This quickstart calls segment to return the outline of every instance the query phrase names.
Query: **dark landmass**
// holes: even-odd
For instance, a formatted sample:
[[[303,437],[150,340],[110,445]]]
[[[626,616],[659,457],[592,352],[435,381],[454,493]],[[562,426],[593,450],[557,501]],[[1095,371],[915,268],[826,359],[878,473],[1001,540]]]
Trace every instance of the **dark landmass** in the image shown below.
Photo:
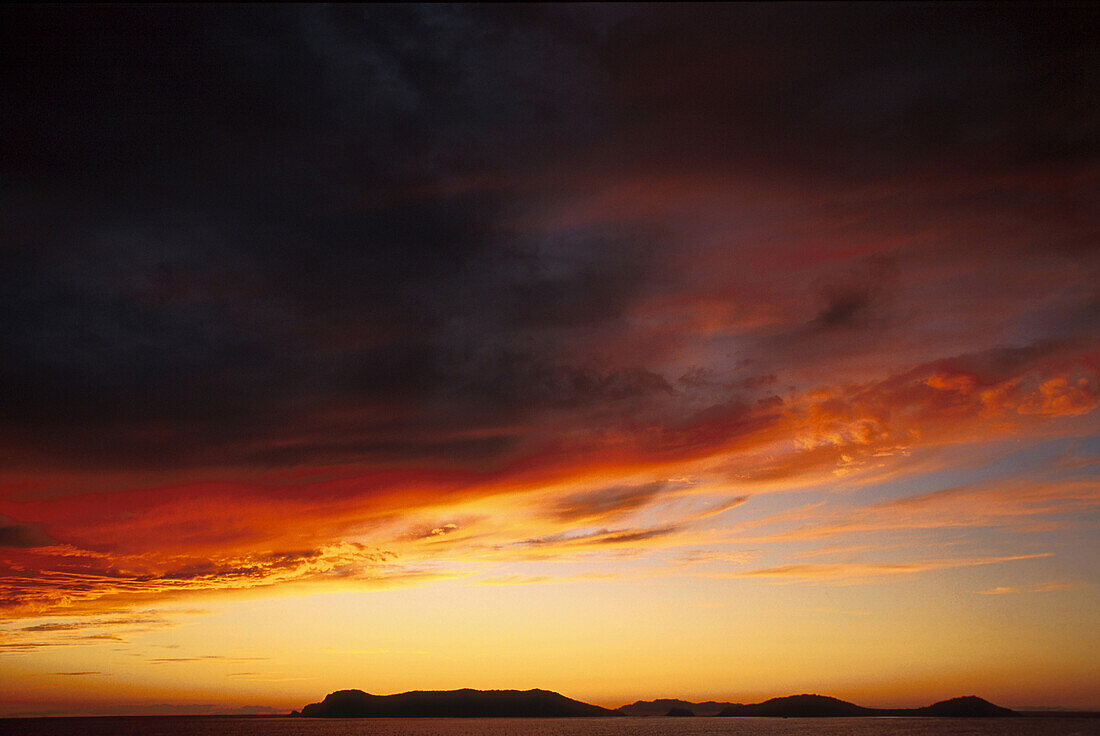
[[[659,716],[666,715],[673,708],[689,710],[696,715],[716,715],[725,708],[740,704],[710,701],[697,703],[676,699],[657,699],[650,701],[640,701],[627,705],[622,706],[616,711],[629,716]]]
[[[981,698],[974,696],[965,696],[935,703],[935,704],[921,708],[915,709],[910,713],[902,713],[920,716],[945,717],[1005,717],[1018,715],[1015,711],[995,705]]]
[[[1021,714],[974,696],[955,698],[919,708],[901,709],[868,708],[835,698],[813,694],[805,694],[774,698],[757,704],[699,703],[670,699],[638,702],[612,710],[574,700],[554,692],[536,689],[526,691],[461,689],[452,691],[416,691],[384,696],[372,695],[359,690],[344,690],[331,693],[321,702],[307,705],[293,716],[322,718],[399,717],[545,717],[549,718],[653,715],[671,717],[706,715],[728,717],[795,717],[799,718],[892,716],[897,717],[1007,717]]]
[[[798,695],[772,699],[756,704],[728,706],[717,715],[729,717],[745,716],[764,717],[856,717],[879,716],[936,717],[1006,717],[1019,715],[1014,711],[1000,707],[975,696],[967,696],[939,702],[925,707],[909,709],[887,709],[863,707],[831,697],[809,694]]]
[[[583,717],[621,715],[614,711],[567,698],[557,693],[538,689],[523,691],[511,690],[489,691],[463,689],[452,691],[415,691],[385,696],[371,695],[359,690],[343,690],[329,694],[322,702],[310,704],[290,715],[325,718],[387,717]]]
[[[975,696],[962,697],[939,702],[926,707],[907,709],[868,708],[827,696],[804,694],[777,698],[754,704],[722,703],[711,701],[696,703],[675,699],[660,699],[649,701],[640,701],[617,708],[618,712],[630,716],[656,716],[673,715],[672,710],[688,711],[697,716],[752,717],[857,717],[880,716],[935,717],[993,717],[1016,716],[1022,714],[995,705]],[[1087,716],[1087,713],[1074,713],[1075,716]],[[1033,715],[1047,715],[1044,711]]]
[[[804,694],[770,699],[761,703],[728,706],[716,715],[728,717],[740,716],[767,717],[846,717],[878,715],[875,709],[866,708],[831,697],[817,695]]]

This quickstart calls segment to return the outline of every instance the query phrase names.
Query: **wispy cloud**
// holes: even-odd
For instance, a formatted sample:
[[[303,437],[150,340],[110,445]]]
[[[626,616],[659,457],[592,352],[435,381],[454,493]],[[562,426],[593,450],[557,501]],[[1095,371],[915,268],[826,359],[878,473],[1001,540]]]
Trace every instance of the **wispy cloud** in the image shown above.
[[[636,510],[654,501],[668,486],[667,482],[661,481],[639,485],[616,486],[569,495],[556,500],[550,512],[557,521],[572,522],[612,517]]]
[[[1039,593],[1058,592],[1079,589],[1086,586],[1080,583],[1068,582],[1050,582],[1052,583],[1039,584],[1024,586],[999,586],[985,590],[975,591],[974,592],[981,595],[1006,595]]]
[[[313,677],[286,677],[274,675],[266,675],[261,673],[249,672],[242,672],[238,673],[228,673],[225,677],[251,682],[262,682],[271,683],[308,681],[318,679]]]
[[[220,662],[235,663],[251,661],[268,661],[269,657],[236,657],[220,655],[201,655],[203,656],[185,657],[161,658],[153,658],[145,661],[155,664],[190,663],[199,662]]]
[[[1100,487],[1092,481],[1072,478],[1051,480],[1018,477],[1010,480],[955,487],[858,506],[847,504],[828,505],[821,503],[773,515],[739,525],[746,542],[808,541],[883,531],[964,529],[979,527],[1012,527],[1020,533],[1050,531],[1061,527],[1053,526],[1043,517],[1080,513],[1100,506]],[[864,545],[845,544],[796,553],[801,557],[859,551]],[[762,536],[753,532],[769,526],[789,527]]]
[[[514,574],[482,578],[476,581],[478,585],[497,586],[530,585],[548,583],[564,583],[613,579],[623,577],[618,573],[603,573],[589,572],[572,575],[561,575],[557,576],[545,575],[532,575]]]
[[[883,577],[911,575],[940,570],[997,564],[1001,563],[1049,557],[1054,553],[981,558],[957,558],[875,563],[795,564],[783,565],[727,574],[722,577],[759,578],[782,582],[827,582],[849,584],[871,581]]]

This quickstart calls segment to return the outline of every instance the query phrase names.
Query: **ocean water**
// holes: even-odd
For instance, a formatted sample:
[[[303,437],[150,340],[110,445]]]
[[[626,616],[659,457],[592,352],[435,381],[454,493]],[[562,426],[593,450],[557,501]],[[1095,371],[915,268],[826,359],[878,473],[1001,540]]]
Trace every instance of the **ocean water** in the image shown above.
[[[0,733],[4,736],[969,736],[1100,736],[1100,719],[1064,718],[972,719],[904,718],[837,718],[815,719],[723,718],[700,717],[692,718],[494,719],[327,719],[200,717],[109,717],[97,718],[0,719]]]

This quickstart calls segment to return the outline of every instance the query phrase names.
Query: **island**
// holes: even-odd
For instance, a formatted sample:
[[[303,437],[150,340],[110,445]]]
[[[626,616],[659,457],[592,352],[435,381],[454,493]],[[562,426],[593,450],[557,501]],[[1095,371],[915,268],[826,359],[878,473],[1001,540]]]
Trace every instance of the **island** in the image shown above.
[[[558,693],[539,689],[523,691],[513,690],[498,690],[482,691],[470,689],[448,691],[415,691],[383,696],[369,694],[359,690],[343,690],[331,693],[321,702],[307,705],[291,715],[319,718],[400,717],[469,717],[482,718],[505,717],[543,717],[548,718],[613,716],[622,715],[614,711],[568,698]]]
[[[723,717],[782,717],[805,718],[836,717],[1007,717],[1021,715],[1014,711],[997,706],[979,697],[969,696],[942,701],[929,706],[909,709],[890,709],[865,707],[831,697],[813,694],[803,694],[776,698],[754,704],[717,703],[713,701],[694,703],[680,700],[660,699],[652,701],[640,701],[618,708],[623,715],[711,715]]]
[[[959,697],[919,708],[903,709],[868,708],[827,696],[806,694],[775,698],[756,704],[692,703],[680,700],[641,701],[613,710],[575,700],[548,690],[487,690],[413,691],[390,695],[373,695],[360,690],[351,689],[332,692],[322,701],[304,706],[301,711],[292,711],[291,716],[311,718],[498,718],[544,718],[642,716],[684,717],[702,715],[725,717],[784,717],[807,718],[834,717],[999,717],[1020,716],[1017,712],[993,704],[976,696]]]
[[[649,701],[639,701],[619,707],[616,711],[629,716],[667,716],[672,709],[687,710],[697,716],[713,716],[735,703],[709,701],[700,703],[686,701],[678,699],[657,699]]]

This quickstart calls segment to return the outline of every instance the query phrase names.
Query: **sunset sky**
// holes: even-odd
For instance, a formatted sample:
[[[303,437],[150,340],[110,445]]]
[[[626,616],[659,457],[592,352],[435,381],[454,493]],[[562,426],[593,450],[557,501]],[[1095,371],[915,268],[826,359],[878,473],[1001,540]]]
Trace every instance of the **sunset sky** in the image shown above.
[[[971,693],[1008,707],[1100,708],[1100,26],[1097,5],[932,5],[29,7],[0,10],[0,715],[288,711],[337,690],[544,688],[608,707],[658,697],[745,702],[810,691],[871,705],[913,706]]]

